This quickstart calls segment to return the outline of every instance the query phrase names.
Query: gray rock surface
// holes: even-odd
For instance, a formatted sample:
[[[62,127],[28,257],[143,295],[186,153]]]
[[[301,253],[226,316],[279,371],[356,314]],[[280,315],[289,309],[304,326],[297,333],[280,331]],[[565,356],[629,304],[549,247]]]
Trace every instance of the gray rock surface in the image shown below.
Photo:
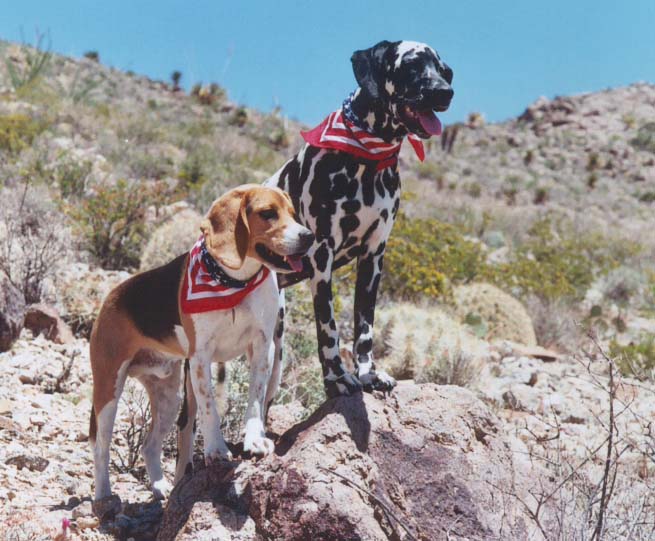
[[[9,350],[20,334],[24,324],[25,314],[25,301],[23,295],[17,288],[12,285],[7,276],[0,272],[0,352]]]
[[[221,532],[220,539],[241,540],[245,532],[257,531],[257,539],[284,540],[331,539],[364,539],[369,540],[410,539],[408,532],[416,539],[532,539],[534,526],[516,500],[503,497],[503,492],[513,490],[517,485],[528,486],[527,480],[533,473],[527,463],[517,462],[512,453],[513,440],[504,435],[494,414],[469,391],[453,386],[403,384],[388,398],[368,395],[334,399],[324,404],[309,419],[292,427],[277,440],[276,454],[263,460],[214,464],[187,477],[174,491],[165,510],[158,540],[189,539],[190,532]]]

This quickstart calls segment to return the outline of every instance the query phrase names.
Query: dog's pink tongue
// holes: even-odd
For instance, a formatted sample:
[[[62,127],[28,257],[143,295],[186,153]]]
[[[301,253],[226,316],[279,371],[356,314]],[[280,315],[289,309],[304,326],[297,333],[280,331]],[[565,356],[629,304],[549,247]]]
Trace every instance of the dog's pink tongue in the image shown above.
[[[297,256],[286,256],[287,261],[291,267],[295,272],[299,272],[303,270],[303,266],[301,257]]]
[[[421,112],[418,114],[420,122],[424,130],[428,133],[432,135],[440,135],[442,132],[442,126],[440,121],[436,115],[433,111],[428,111],[426,112]]]

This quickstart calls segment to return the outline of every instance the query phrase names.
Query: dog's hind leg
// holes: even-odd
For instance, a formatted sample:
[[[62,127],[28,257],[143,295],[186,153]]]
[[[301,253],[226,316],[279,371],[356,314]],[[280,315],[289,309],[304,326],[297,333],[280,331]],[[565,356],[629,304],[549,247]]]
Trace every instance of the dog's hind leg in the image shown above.
[[[194,392],[192,386],[189,371],[189,361],[185,359],[184,367],[183,402],[177,422],[178,431],[177,444],[178,449],[174,484],[178,483],[186,473],[191,473],[193,470],[193,454],[196,431],[196,424],[197,404]]]
[[[144,385],[150,399],[152,421],[141,450],[145,463],[154,497],[158,499],[163,499],[168,496],[172,487],[171,483],[165,479],[161,466],[161,457],[163,442],[166,436],[170,431],[174,424],[181,400],[180,391],[180,363],[172,360],[169,365],[170,374],[165,377],[161,378],[156,375],[146,375],[139,377],[139,381]]]
[[[127,375],[128,360],[126,360],[115,375],[114,383],[109,391],[112,395],[107,397],[107,392],[102,392],[98,384],[94,384],[92,416],[90,439],[93,451],[95,484],[94,497],[96,501],[111,496],[109,470],[110,450],[113,430],[119,399],[121,395]],[[92,432],[95,427],[95,433]]]
[[[282,376],[283,366],[284,342],[285,295],[284,290],[280,290],[278,298],[278,304],[279,308],[273,341],[274,347],[274,354],[271,375],[267,386],[265,402],[265,408],[263,420],[265,426],[269,409],[278,391]]]

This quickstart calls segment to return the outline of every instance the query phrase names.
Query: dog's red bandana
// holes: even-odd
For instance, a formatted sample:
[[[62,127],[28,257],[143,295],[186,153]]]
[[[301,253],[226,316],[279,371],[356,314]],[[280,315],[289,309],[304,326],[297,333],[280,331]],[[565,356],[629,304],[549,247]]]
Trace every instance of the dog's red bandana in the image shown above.
[[[208,268],[203,258],[204,240],[202,236],[191,249],[180,295],[180,301],[182,312],[188,314],[230,309],[238,305],[267,278],[270,272],[264,265],[259,272],[249,280],[240,284],[235,279],[232,284],[226,285],[213,273]]]
[[[301,131],[302,136],[306,142],[315,147],[339,150],[365,159],[378,162],[377,169],[379,171],[396,164],[402,143],[389,143],[358,127],[343,116],[342,108],[332,113],[319,126],[307,131]],[[425,153],[422,141],[415,134],[409,134],[408,139],[420,161],[424,161]]]

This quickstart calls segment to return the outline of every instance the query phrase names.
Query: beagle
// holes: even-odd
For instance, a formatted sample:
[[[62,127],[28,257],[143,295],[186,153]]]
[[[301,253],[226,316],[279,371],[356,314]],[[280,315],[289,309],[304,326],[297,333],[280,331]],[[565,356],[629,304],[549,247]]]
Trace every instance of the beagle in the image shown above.
[[[152,421],[142,451],[153,494],[161,500],[172,487],[163,477],[160,460],[163,440],[173,424],[181,402],[182,358],[188,359],[186,389],[189,399],[180,415],[178,438],[178,455],[175,483],[181,478],[192,462],[195,416],[198,411],[206,461],[231,456],[220,428],[220,421],[211,381],[211,362],[224,363],[245,353],[250,363],[250,386],[245,422],[244,450],[261,456],[273,452],[273,442],[265,437],[264,425],[266,410],[277,390],[281,375],[282,333],[275,327],[284,310],[282,297],[278,291],[276,273],[287,273],[300,269],[301,258],[313,243],[315,235],[294,220],[294,208],[288,195],[280,189],[245,184],[228,192],[215,201],[200,226],[201,237],[191,251],[158,268],[133,276],[115,288],[105,300],[91,333],[90,356],[93,379],[93,399],[89,435],[93,450],[96,501],[111,496],[108,467],[110,446],[118,402],[127,376],[135,377],[145,386],[151,405]]]

